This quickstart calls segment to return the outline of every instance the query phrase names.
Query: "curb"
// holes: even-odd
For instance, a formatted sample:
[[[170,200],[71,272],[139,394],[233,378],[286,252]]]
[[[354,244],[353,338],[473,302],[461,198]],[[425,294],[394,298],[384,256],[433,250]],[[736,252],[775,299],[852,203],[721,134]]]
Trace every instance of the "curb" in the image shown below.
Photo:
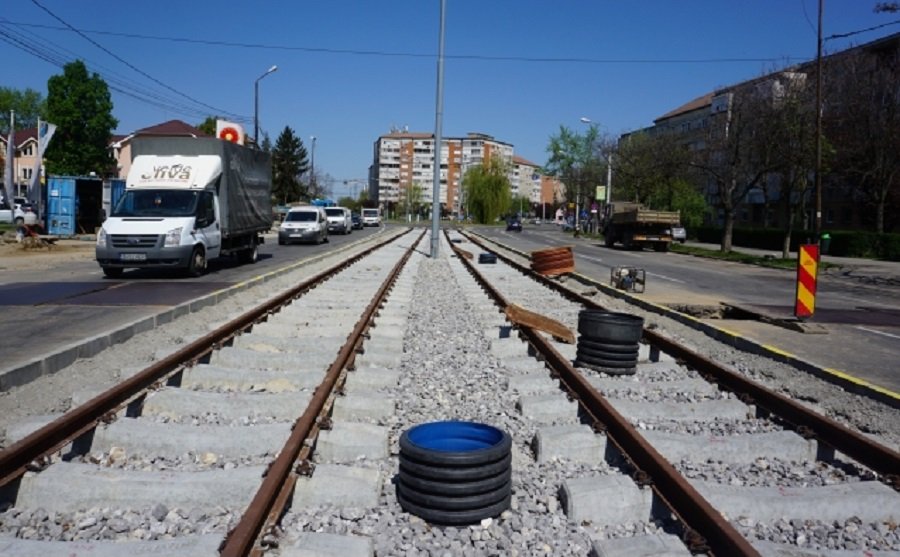
[[[838,369],[823,367],[803,360],[797,356],[773,346],[762,344],[729,330],[704,323],[691,316],[639,298],[611,287],[585,275],[576,272],[565,275],[587,286],[595,287],[603,293],[623,300],[649,311],[665,316],[704,333],[710,337],[740,350],[772,359],[789,365],[843,388],[852,393],[867,397],[900,410],[900,394],[876,385]],[[470,231],[473,235],[501,246],[508,251],[516,254],[523,258],[530,259],[529,255],[492,239]]]
[[[207,307],[216,305],[233,295],[242,291],[264,283],[301,267],[316,263],[329,256],[332,252],[325,252],[296,262],[237,283],[231,286],[210,293],[202,297],[163,310],[155,314],[143,317],[112,330],[68,344],[53,352],[42,355],[22,364],[10,368],[0,369],[0,392],[7,391],[11,388],[27,384],[43,376],[53,374],[72,364],[78,359],[92,357],[112,346],[123,342],[138,334],[154,329],[185,315],[197,312]],[[366,240],[365,238],[347,245],[352,248]]]

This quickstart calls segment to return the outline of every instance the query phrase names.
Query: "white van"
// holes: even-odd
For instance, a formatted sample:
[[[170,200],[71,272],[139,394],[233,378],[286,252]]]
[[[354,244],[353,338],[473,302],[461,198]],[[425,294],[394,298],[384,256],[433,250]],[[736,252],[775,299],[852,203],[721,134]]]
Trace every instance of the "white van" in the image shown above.
[[[352,217],[351,212],[348,208],[334,206],[336,207],[326,207],[325,212],[327,216],[328,224],[328,233],[352,234]]]
[[[322,207],[314,206],[301,206],[290,208],[279,228],[278,237],[278,244],[282,245],[297,242],[303,242],[320,244],[328,241],[328,226],[326,213]]]
[[[380,210],[376,208],[362,208],[362,220],[363,226],[380,226],[381,223]]]

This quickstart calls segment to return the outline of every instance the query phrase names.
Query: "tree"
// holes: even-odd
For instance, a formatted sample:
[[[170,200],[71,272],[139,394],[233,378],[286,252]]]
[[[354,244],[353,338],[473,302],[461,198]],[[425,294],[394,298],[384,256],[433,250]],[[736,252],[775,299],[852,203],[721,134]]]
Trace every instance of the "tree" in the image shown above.
[[[547,150],[551,155],[544,169],[557,178],[565,185],[566,200],[584,207],[586,198],[593,199],[593,186],[606,182],[606,157],[601,155],[609,149],[609,140],[600,137],[599,127],[593,123],[583,135],[573,131],[565,126],[560,126],[559,134],[551,137]]]
[[[109,147],[112,132],[119,122],[111,115],[113,106],[107,84],[97,73],[89,74],[84,63],[78,60],[65,65],[62,75],[53,76],[48,80],[47,119],[58,126],[45,154],[48,173],[67,175],[88,175],[91,171],[103,176],[114,169],[114,162]]]
[[[40,93],[28,87],[23,91],[5,87],[0,87],[0,121],[6,122],[2,132],[8,133],[8,118],[10,111],[15,111],[15,129],[37,128],[37,119],[43,119],[46,113],[46,102]]]
[[[745,201],[748,194],[775,166],[773,159],[777,145],[761,140],[764,129],[758,116],[760,104],[772,101],[751,87],[722,94],[722,109],[712,117],[708,130],[705,149],[696,151],[690,164],[707,178],[715,206],[722,216],[724,227],[720,250],[730,252],[736,212]]]
[[[199,130],[208,135],[212,137],[216,136],[218,116],[208,116],[201,123],[196,126]]]
[[[509,209],[511,199],[510,194],[510,184],[506,165],[500,158],[490,157],[482,164],[470,168],[464,176],[462,185],[465,191],[465,197],[469,214],[473,215],[476,222],[483,223],[494,223],[498,217],[506,213]]]
[[[842,176],[850,181],[851,192],[860,205],[868,209],[867,213],[874,214],[874,229],[880,233],[892,228],[886,224],[886,208],[892,203],[900,203],[900,89],[896,86],[900,81],[900,51],[896,40],[880,48],[873,48],[853,55],[836,58],[828,64],[823,81],[827,89],[828,107],[823,114],[823,126],[835,146],[835,167]]]
[[[686,146],[678,141],[674,135],[668,134],[651,135],[647,133],[640,132],[629,135],[619,142],[613,158],[615,180],[617,196],[620,200],[631,200],[655,209],[666,210],[676,210],[676,196],[684,197],[683,184],[689,179],[689,164],[690,156]]]
[[[272,154],[272,177],[273,183],[272,194],[274,199],[282,204],[298,201],[304,198],[308,199],[309,194],[302,185],[300,179],[301,175],[308,170],[305,150],[300,139],[289,126],[285,126],[278,138]]]
[[[814,90],[806,74],[784,72],[780,74],[773,74],[771,82],[774,95],[772,102],[758,105],[761,132],[755,137],[758,144],[754,147],[758,151],[766,149],[766,144],[778,145],[778,149],[774,151],[772,179],[763,179],[758,186],[764,198],[764,226],[769,227],[768,215],[770,206],[773,202],[782,212],[782,228],[784,233],[782,244],[782,257],[786,259],[789,255],[792,231],[797,218],[805,214],[805,207],[813,192],[812,178],[815,170],[815,143],[816,139]],[[828,152],[826,143],[823,139],[823,158]]]
[[[424,196],[423,195],[424,189],[420,183],[413,183],[404,187],[399,200],[398,209],[400,212],[404,213],[408,216],[417,214],[422,204]]]

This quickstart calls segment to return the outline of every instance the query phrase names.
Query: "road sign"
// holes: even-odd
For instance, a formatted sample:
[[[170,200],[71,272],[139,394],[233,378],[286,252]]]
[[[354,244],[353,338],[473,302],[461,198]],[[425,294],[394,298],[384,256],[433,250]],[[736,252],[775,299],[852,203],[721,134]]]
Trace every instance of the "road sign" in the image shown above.
[[[815,244],[799,245],[797,275],[796,301],[794,314],[797,318],[802,319],[812,316],[815,310],[815,305],[817,273],[819,258],[819,247]]]

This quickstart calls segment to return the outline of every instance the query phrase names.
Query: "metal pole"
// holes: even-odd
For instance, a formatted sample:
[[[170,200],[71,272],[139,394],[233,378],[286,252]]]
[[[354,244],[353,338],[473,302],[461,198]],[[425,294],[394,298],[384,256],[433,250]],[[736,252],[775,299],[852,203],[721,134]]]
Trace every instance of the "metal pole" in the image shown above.
[[[433,178],[431,247],[431,258],[437,258],[439,251],[440,189],[440,185],[442,142],[443,83],[446,0],[441,0],[440,11],[439,50],[438,56],[436,106],[435,121],[434,167]]]
[[[258,78],[254,84],[254,143],[258,146],[258,86],[260,78]]]
[[[816,204],[815,227],[816,242],[818,243],[821,236],[822,212],[822,170],[821,166],[822,160],[822,92],[821,88],[822,80],[822,41],[823,0],[819,0],[818,5],[818,22],[816,86],[816,122],[815,171]]]
[[[314,161],[316,140],[316,136],[311,136],[311,164],[310,185],[311,193],[315,194],[315,170]]]
[[[258,148],[259,145],[258,138],[258,85],[260,80],[277,70],[277,65],[273,65],[262,75],[258,78],[256,80],[254,84],[254,142]]]
[[[607,182],[606,194],[604,202],[608,205],[611,201],[611,191],[612,169],[612,156],[611,152],[608,156]]]

